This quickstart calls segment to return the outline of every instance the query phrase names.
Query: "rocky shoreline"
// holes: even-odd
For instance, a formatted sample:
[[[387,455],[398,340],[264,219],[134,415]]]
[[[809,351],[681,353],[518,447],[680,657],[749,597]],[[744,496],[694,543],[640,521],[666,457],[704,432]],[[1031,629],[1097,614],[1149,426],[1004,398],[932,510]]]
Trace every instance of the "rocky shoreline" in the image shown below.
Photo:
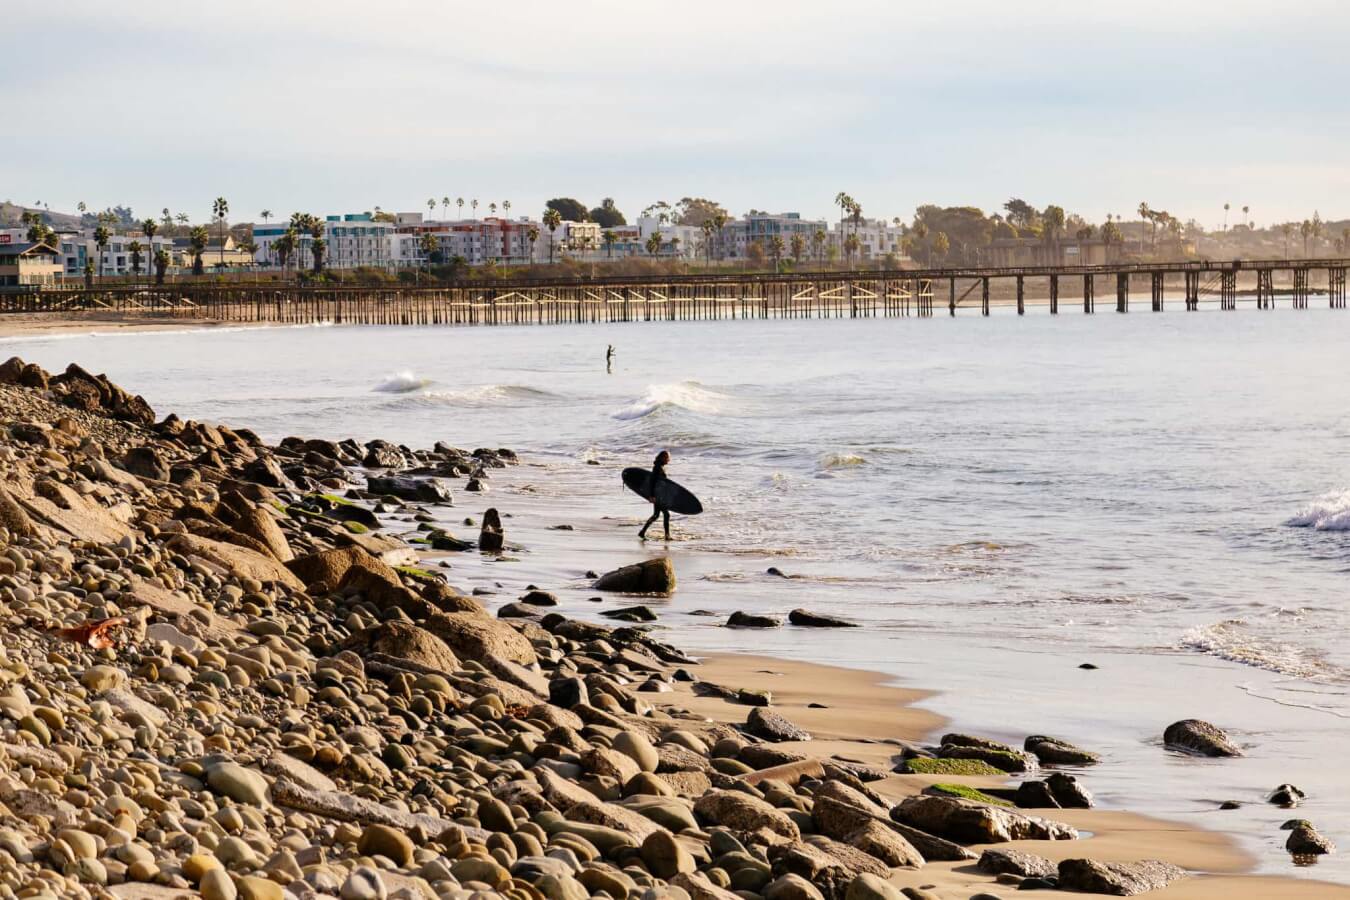
[[[269,447],[250,431],[156,416],[147,402],[74,365],[58,376],[13,359],[0,367],[0,648],[0,897],[404,898],[726,898],[883,900],[955,896],[890,883],[897,872],[973,863],[989,890],[1056,889],[1127,895],[1163,888],[1188,873],[1162,860],[1095,861],[1086,853],[1055,862],[1008,842],[1077,840],[1079,831],[1042,813],[1092,805],[1090,792],[1059,766],[1091,766],[1094,754],[1049,736],[1029,736],[1022,748],[952,733],[935,746],[892,746],[897,770],[926,779],[899,802],[881,791],[892,771],[810,748],[812,735],[774,707],[772,694],[704,680],[695,660],[649,634],[639,600],[608,612],[626,624],[608,627],[548,613],[552,595],[536,589],[493,614],[420,561],[420,551],[510,552],[502,519],[489,509],[471,540],[436,527],[432,509],[449,499],[447,478],[480,495],[516,455],[505,449],[437,447],[416,452],[389,443],[290,439]],[[676,573],[660,559],[597,576],[597,588],[622,594],[669,593]],[[1203,753],[1228,746],[1200,724],[1177,723],[1167,742]],[[1290,838],[1304,854],[1331,849],[1309,824],[1295,821]],[[714,697],[734,714],[719,722],[686,709],[689,696]],[[836,627],[847,623],[795,611],[794,627]],[[1027,775],[1015,790],[997,787],[1010,772]]]

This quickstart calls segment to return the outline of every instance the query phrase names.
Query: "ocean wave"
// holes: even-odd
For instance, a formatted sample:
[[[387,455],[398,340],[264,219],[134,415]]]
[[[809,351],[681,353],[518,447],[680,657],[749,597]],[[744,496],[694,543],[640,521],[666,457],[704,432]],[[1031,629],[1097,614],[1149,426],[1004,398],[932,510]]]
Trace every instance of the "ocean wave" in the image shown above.
[[[1344,678],[1348,673],[1327,662],[1316,649],[1287,642],[1262,638],[1252,633],[1250,620],[1235,618],[1212,624],[1193,627],[1185,633],[1179,643],[1181,649],[1196,651],[1228,661],[1298,678],[1324,678],[1330,676]]]
[[[681,410],[703,414],[717,414],[725,410],[729,397],[706,388],[696,381],[650,385],[644,395],[613,414],[613,418],[620,420],[639,420],[669,410]]]
[[[1322,531],[1350,531],[1350,489],[1325,494],[1304,508],[1300,513],[1286,521],[1286,525],[1294,527],[1304,527]]]
[[[164,337],[189,335],[313,329],[334,327],[337,323],[331,320],[324,320],[310,323],[282,324],[211,325],[176,327],[168,321],[151,318],[143,320],[128,319],[124,328],[112,324],[113,330],[100,330],[96,327],[86,331],[71,326],[58,331],[34,333],[0,337],[0,343],[40,343],[92,338]],[[101,323],[106,329],[111,323]]]
[[[845,452],[832,452],[824,455],[818,460],[818,467],[823,470],[831,470],[855,468],[864,466],[868,464],[867,458],[859,453]]]
[[[391,393],[407,393],[419,390],[432,384],[432,380],[419,377],[410,370],[405,370],[388,376],[379,382],[372,390],[376,392]]]
[[[408,400],[427,405],[472,408],[510,407],[533,405],[545,401],[558,399],[559,395],[543,389],[522,385],[510,385],[492,384],[463,389],[422,391],[411,396]]]

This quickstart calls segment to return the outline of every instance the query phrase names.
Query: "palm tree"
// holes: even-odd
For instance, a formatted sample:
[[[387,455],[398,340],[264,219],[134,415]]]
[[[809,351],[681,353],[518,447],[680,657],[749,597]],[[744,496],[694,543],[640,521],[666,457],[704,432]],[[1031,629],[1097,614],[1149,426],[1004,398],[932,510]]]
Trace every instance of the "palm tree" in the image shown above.
[[[818,263],[822,260],[823,251],[828,238],[826,231],[822,228],[818,228],[811,236],[811,241],[813,249],[813,254]]]
[[[1313,233],[1313,226],[1310,220],[1305,219],[1300,227],[1300,233],[1303,239],[1304,247],[1304,257],[1308,258],[1308,242]]]
[[[202,255],[209,241],[209,233],[206,227],[198,225],[192,228],[189,234],[189,246],[193,259],[193,276],[199,276],[203,274],[204,270]]]
[[[552,265],[554,256],[554,235],[557,228],[562,222],[560,213],[555,209],[550,208],[545,211],[542,218],[543,223],[548,229],[550,234],[549,255],[549,261]]]
[[[426,202],[429,211],[428,216],[429,219],[434,216],[434,211],[436,204],[436,200],[433,198],[429,198]]]
[[[104,254],[109,244],[110,237],[110,233],[106,225],[101,224],[96,227],[94,234],[95,243],[98,250],[98,256],[97,273],[100,281],[103,273],[103,260]]]
[[[82,218],[87,209],[87,204],[83,201],[77,202],[77,208],[80,213]]]
[[[277,264],[281,269],[285,269],[295,251],[298,241],[298,233],[294,227],[289,227],[272,245],[277,257]]]
[[[846,258],[851,260],[858,251],[860,244],[859,237],[855,234],[849,234],[843,241]]]
[[[224,259],[223,255],[225,243],[225,225],[226,219],[229,209],[228,203],[224,197],[219,197],[214,201],[213,208],[213,213],[219,224],[220,241],[219,248],[219,257],[218,266],[224,268]]]
[[[1242,208],[1244,225],[1250,228],[1249,212],[1250,208],[1249,205],[1244,205]]]
[[[461,197],[459,197],[455,200],[458,208],[458,216],[462,219],[462,211],[466,201]]]
[[[1325,230],[1325,226],[1319,212],[1315,210],[1311,223],[1312,236],[1314,249],[1318,248]]]
[[[187,225],[190,221],[190,216],[185,213],[180,213],[175,216],[177,222],[181,225]]]
[[[495,217],[497,209],[497,203],[494,201],[489,204],[489,208],[490,216]]]
[[[602,240],[606,247],[608,257],[612,259],[612,248],[618,237],[613,230],[605,230],[602,234]]]
[[[799,231],[793,234],[790,241],[791,256],[795,265],[799,265],[804,254],[806,241]]]
[[[646,249],[650,255],[655,256],[660,252],[662,245],[662,235],[659,230],[653,232],[648,238],[645,244]]]
[[[1143,224],[1151,218],[1151,210],[1147,202],[1141,202],[1137,210],[1141,220],[1141,225],[1140,248],[1142,253],[1143,243]]]
[[[166,270],[170,260],[170,255],[167,250],[161,248],[153,252],[153,263],[155,274],[155,280],[156,284],[163,284]]]
[[[933,245],[933,250],[937,255],[940,261],[944,260],[950,249],[950,242],[948,237],[945,232],[940,231],[935,234]]]
[[[1289,258],[1289,242],[1293,229],[1292,223],[1286,222],[1280,226],[1285,243],[1285,253],[1286,259]]]
[[[449,195],[444,195],[441,199],[442,208],[444,217],[448,218],[448,208],[450,201]]]
[[[509,219],[509,213],[511,206],[510,200],[504,200],[501,204],[502,211],[503,217]]]
[[[535,248],[539,235],[539,231],[538,227],[531,224],[526,231],[527,240],[530,246],[529,260],[530,264],[534,262]]]
[[[473,217],[476,221],[476,211],[480,202],[475,198],[470,202]]]
[[[770,257],[774,260],[775,274],[779,271],[780,264],[785,248],[784,241],[780,235],[775,234],[769,239],[768,250]]]
[[[272,213],[270,209],[263,209],[260,213],[260,218],[264,221],[265,225],[272,216]]]
[[[420,236],[418,243],[425,259],[430,263],[432,256],[438,252],[439,248],[439,239],[435,233],[427,232]]]
[[[921,221],[916,223],[913,229],[913,233],[918,241],[923,244],[928,235],[928,229],[927,224]],[[929,248],[925,255],[925,266],[931,265],[931,248]]]
[[[143,257],[142,254],[144,247],[138,240],[133,240],[128,244],[127,248],[131,255],[131,259],[134,276],[139,277]]]
[[[1226,233],[1227,229],[1227,221],[1228,215],[1230,208],[1230,204],[1226,202],[1223,204],[1224,214],[1223,229]]]

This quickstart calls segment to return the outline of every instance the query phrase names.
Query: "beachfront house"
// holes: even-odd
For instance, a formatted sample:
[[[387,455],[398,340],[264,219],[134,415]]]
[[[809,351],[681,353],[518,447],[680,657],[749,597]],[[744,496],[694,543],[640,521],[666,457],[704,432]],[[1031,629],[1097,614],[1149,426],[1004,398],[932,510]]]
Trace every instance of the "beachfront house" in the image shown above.
[[[0,289],[55,284],[62,271],[58,251],[45,244],[28,242],[0,241]]]

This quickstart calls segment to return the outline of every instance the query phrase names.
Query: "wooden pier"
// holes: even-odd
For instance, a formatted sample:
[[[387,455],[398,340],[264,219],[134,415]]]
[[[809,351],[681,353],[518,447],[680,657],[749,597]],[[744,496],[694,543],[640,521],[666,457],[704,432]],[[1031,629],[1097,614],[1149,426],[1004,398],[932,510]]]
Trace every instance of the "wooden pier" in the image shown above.
[[[0,316],[15,314],[69,318],[106,315],[176,318],[237,323],[411,325],[502,325],[707,320],[930,317],[943,306],[952,317],[961,309],[976,309],[987,317],[994,306],[1006,306],[1024,316],[1032,306],[1060,314],[1061,300],[1080,301],[1083,314],[1097,313],[1098,291],[1115,289],[1115,312],[1129,313],[1132,291],[1149,291],[1151,312],[1164,312],[1168,298],[1181,301],[1186,311],[1197,311],[1203,299],[1217,299],[1219,310],[1232,311],[1243,305],[1266,311],[1281,305],[1305,311],[1314,295],[1323,296],[1331,309],[1346,309],[1346,274],[1350,259],[1287,260],[1107,265],[1088,267],[954,268],[843,273],[837,272],[766,274],[718,273],[647,277],[607,277],[566,281],[500,281],[441,286],[309,286],[276,282],[101,286],[0,293]]]

